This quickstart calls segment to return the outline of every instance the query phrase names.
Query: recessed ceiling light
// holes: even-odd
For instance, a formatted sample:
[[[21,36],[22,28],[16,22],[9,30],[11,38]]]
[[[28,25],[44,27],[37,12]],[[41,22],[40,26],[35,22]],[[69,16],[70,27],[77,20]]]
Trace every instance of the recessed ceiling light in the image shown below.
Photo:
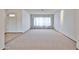
[[[15,17],[15,14],[9,14],[9,17]]]

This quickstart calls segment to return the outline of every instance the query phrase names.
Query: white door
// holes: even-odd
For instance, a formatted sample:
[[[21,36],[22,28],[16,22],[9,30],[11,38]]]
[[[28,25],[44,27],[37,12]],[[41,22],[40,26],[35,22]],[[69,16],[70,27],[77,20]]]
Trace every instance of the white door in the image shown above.
[[[6,26],[7,33],[8,31],[11,32],[15,32],[17,28],[17,25],[16,27],[17,23],[17,19],[16,18],[18,17],[14,16],[13,15],[15,15],[15,14],[11,15],[7,15]]]

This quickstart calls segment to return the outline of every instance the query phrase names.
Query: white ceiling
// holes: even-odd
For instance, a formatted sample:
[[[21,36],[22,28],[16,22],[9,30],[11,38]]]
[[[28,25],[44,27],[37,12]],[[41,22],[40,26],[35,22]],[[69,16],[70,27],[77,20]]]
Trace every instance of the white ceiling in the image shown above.
[[[27,9],[25,10],[31,14],[53,14],[61,12],[60,11],[60,9]]]

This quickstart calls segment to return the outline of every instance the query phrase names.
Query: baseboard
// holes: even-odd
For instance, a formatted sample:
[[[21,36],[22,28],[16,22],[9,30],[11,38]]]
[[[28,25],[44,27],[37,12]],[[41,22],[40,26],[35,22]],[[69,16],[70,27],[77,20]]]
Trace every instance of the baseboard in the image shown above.
[[[4,34],[13,34],[22,33],[24,32],[7,32]]]
[[[1,49],[4,50],[6,50],[6,48]]]
[[[62,33],[63,35],[76,43],[76,41],[69,37]]]
[[[22,33],[25,33],[27,32],[32,29],[30,28],[26,31]]]
[[[77,47],[76,50],[79,50]]]
[[[1,47],[3,48],[0,48],[0,50],[5,50],[5,47]]]
[[[67,36],[63,33],[60,32],[55,29],[54,28],[55,31],[61,33],[63,35],[76,43],[76,41],[71,38]]]

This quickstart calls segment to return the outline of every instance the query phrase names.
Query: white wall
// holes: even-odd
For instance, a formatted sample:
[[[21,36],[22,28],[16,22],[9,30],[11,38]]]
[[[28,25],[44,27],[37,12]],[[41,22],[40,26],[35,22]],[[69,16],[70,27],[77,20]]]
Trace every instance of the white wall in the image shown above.
[[[64,14],[63,23],[63,28],[62,29],[63,33],[72,39],[76,41],[76,37],[75,28],[75,17],[74,12],[75,14],[74,10],[64,10]]]
[[[75,14],[74,10],[64,10],[63,14],[62,12],[60,17],[59,15],[55,15],[54,19],[55,21],[54,20],[55,24],[54,22],[55,26],[54,24],[55,29],[59,31],[72,39],[76,41],[75,26],[75,19],[74,12]],[[62,18],[62,16],[63,16],[63,17]],[[57,17],[57,18],[56,19],[56,17]],[[58,19],[59,18],[61,19]]]
[[[6,32],[22,32],[22,24],[21,21],[22,23],[21,16],[21,10],[15,9],[17,10],[13,9],[9,10],[11,9],[7,10],[6,11],[6,30],[5,28]],[[9,17],[9,13],[10,15],[11,13],[15,14],[15,17]]]
[[[26,10],[22,10],[22,26],[23,32],[24,32],[30,29],[30,15]]]
[[[76,28],[75,32],[76,30],[76,34],[77,42],[77,47],[79,50],[79,10],[78,9],[74,12],[76,12],[75,15],[76,26],[75,30]]]
[[[5,28],[6,32],[23,32],[27,31],[30,27],[30,16],[27,11],[18,9],[10,9],[12,10],[8,9],[10,10],[6,10],[6,30]],[[15,18],[14,16],[13,18],[8,16],[8,14],[12,14],[11,13],[15,14]]]
[[[0,9],[0,49],[6,48],[5,47],[4,43],[5,41],[4,37],[5,29],[4,31],[5,27],[4,29],[5,25],[5,10]]]
[[[61,31],[61,22],[60,17],[60,13],[56,13],[55,15],[54,13],[54,29],[58,30],[56,31]]]

